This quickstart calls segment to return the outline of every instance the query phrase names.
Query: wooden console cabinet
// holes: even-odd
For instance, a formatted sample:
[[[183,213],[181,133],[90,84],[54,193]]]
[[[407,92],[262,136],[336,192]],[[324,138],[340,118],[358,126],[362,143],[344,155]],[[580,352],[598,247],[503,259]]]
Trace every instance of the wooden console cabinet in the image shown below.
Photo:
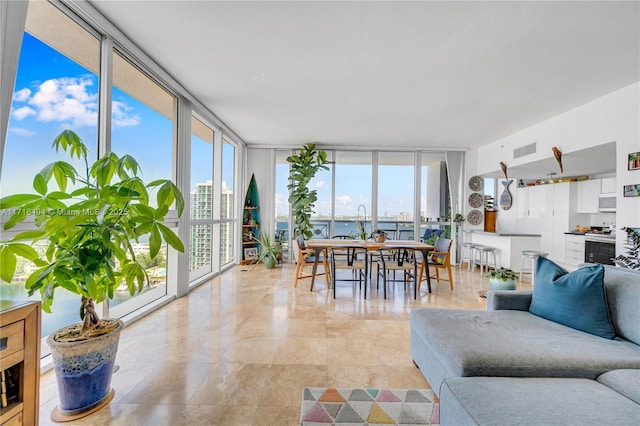
[[[0,425],[37,425],[39,404],[41,306],[40,302],[27,301],[23,302],[0,300],[0,377],[2,389],[2,398],[0,406]]]

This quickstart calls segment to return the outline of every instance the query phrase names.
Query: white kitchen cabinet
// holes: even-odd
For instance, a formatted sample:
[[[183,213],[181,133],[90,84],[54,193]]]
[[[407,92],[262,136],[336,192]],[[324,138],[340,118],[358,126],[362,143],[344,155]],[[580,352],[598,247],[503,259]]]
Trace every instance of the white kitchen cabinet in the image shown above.
[[[591,180],[582,181],[577,183],[578,192],[577,203],[577,213],[598,213],[598,206],[599,196],[601,192],[601,179],[593,179]]]
[[[577,186],[575,182],[564,182],[564,183],[544,185],[545,193],[544,211],[541,217],[541,234],[540,249],[548,253],[548,257],[555,262],[565,263],[566,252],[565,247],[565,233],[574,228],[579,220],[575,212],[577,203]]]
[[[517,188],[516,193],[516,198],[517,218],[539,218],[545,211],[545,204],[547,195],[545,189],[546,185],[536,186]]]
[[[578,265],[585,262],[585,237],[582,235],[565,235],[565,263],[568,269],[573,270],[577,269]]]
[[[608,178],[602,178],[601,181],[601,193],[615,193],[617,192],[616,183],[617,182],[615,177],[610,177]]]

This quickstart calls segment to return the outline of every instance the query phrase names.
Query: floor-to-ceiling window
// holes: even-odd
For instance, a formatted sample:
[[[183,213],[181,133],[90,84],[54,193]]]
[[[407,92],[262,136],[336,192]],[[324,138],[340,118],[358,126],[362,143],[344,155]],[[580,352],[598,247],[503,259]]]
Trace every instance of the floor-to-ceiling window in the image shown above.
[[[386,231],[388,237],[393,239],[414,240],[414,199],[415,177],[414,152],[378,152],[377,215],[377,228]]]
[[[335,193],[334,197],[335,209],[335,227],[332,235],[350,235],[355,236],[360,232],[371,233],[372,191],[372,152],[348,151],[337,151],[335,161]]]
[[[223,138],[222,151],[222,161],[221,166],[222,176],[220,200],[220,236],[219,240],[220,254],[220,265],[223,266],[229,264],[235,260],[235,238],[234,238],[237,225],[237,221],[235,209],[235,178],[236,150],[234,145],[227,140]]]
[[[175,123],[177,115],[177,98],[161,86],[121,54],[114,50],[113,55],[113,83],[111,105],[111,143],[110,150],[120,156],[128,154],[136,158],[142,171],[142,176],[146,183],[158,179],[172,179],[173,171],[173,149],[175,138]],[[115,298],[110,302],[113,314],[124,314],[165,295],[167,286],[167,245],[163,245],[158,256],[150,260],[148,241],[142,240],[134,243],[134,248],[142,259],[148,260],[145,264],[150,283],[138,294],[131,296],[125,284],[116,290]],[[156,191],[150,191],[150,204],[156,205]],[[125,303],[129,306],[116,307]]]
[[[448,193],[446,188],[448,184],[446,172],[446,165],[444,153],[438,152],[425,152],[421,154],[421,168],[420,217],[421,238],[433,242],[438,235],[443,235],[447,228],[446,207],[448,203],[446,199]]]
[[[88,148],[90,161],[97,158],[98,94],[99,81],[100,43],[97,35],[79,25],[47,2],[30,2],[20,56],[8,131],[5,146],[0,183],[2,197],[15,193],[33,193],[32,184],[34,176],[47,164],[56,160],[67,160],[80,171],[84,170],[84,164],[78,160],[71,160],[63,153],[57,153],[52,148],[52,140],[65,128],[73,129],[80,136]],[[58,288],[51,314],[42,312],[42,335],[46,336],[56,329],[78,321],[79,296]],[[0,283],[0,299],[28,299],[23,283],[35,266],[19,257],[18,272],[10,284]],[[46,247],[44,243],[35,248],[43,254]],[[26,221],[25,226],[34,226],[32,217]],[[3,231],[1,239],[9,238],[11,234]],[[30,298],[39,301],[39,293]],[[47,353],[47,347],[43,343],[43,352]],[[2,216],[3,221],[9,216]]]
[[[190,198],[189,257],[189,278],[192,280],[212,272],[213,230],[213,175],[214,153],[214,132],[211,128],[195,117],[191,119],[191,161]]]
[[[283,245],[283,251],[287,252],[291,233],[289,228],[290,224],[289,217],[290,209],[290,205],[288,201],[289,168],[289,164],[286,160],[289,155],[291,155],[291,150],[276,150],[275,157],[275,217],[276,221],[275,228],[275,238],[279,240]]]
[[[133,155],[140,164],[144,181],[176,178],[176,124],[178,98],[153,77],[153,64],[143,64],[137,59],[123,53],[125,49],[105,34],[101,34],[79,19],[58,9],[51,2],[29,2],[27,18],[18,67],[8,133],[5,143],[0,180],[3,196],[18,192],[31,192],[32,178],[44,165],[63,156],[51,150],[52,139],[66,127],[78,133],[88,147],[90,163],[108,151]],[[146,268],[151,284],[133,298],[125,288],[119,288],[109,306],[100,306],[103,315],[122,317],[149,302],[167,294],[168,259],[178,259],[174,251],[168,252],[165,247],[156,259],[148,259],[148,242],[141,240],[133,244],[133,249]],[[43,337],[58,328],[78,321],[79,296],[67,293],[61,288],[57,288],[51,314],[43,314],[42,329]],[[25,299],[24,279],[33,268],[27,261],[18,265],[19,272],[14,283],[0,285],[0,299]],[[35,229],[34,220],[31,216],[21,226],[22,230]],[[71,160],[82,172],[85,168],[84,163]],[[2,240],[10,238],[13,232],[2,232]],[[112,87],[105,88],[100,81],[112,81]],[[101,49],[107,65],[101,68]],[[176,226],[178,219],[172,219],[170,226]],[[43,343],[43,355],[49,351]],[[2,222],[9,216],[4,213]]]

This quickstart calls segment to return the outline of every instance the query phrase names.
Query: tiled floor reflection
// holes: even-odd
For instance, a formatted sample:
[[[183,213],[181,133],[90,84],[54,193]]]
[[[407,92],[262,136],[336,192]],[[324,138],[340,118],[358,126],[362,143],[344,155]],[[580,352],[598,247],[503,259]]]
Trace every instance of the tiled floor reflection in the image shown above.
[[[313,293],[309,291],[309,279],[294,289],[293,280],[294,265],[285,265],[268,272],[262,266],[251,270],[239,266],[126,328],[122,333],[117,360],[120,369],[113,376],[114,400],[102,410],[72,424],[83,425],[298,425],[302,388],[307,387],[424,388],[429,385],[413,364],[409,350],[409,311],[416,307],[432,307],[484,309],[485,305],[476,293],[486,287],[486,279],[465,269],[454,268],[455,289],[451,291],[447,283],[433,284],[433,293],[427,294],[425,285],[420,300],[414,301],[398,283],[386,301],[374,289],[368,300],[363,300],[360,291],[344,283],[339,283],[335,300],[322,282]],[[40,425],[52,424],[49,415],[58,402],[53,371],[42,375]]]

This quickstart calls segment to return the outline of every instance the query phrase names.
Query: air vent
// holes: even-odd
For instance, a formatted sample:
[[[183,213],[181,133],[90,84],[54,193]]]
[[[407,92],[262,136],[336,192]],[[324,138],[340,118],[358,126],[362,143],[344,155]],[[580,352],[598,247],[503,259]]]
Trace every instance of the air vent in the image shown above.
[[[536,151],[536,142],[534,142],[530,144],[513,150],[513,157],[514,159],[518,158],[535,153]]]

